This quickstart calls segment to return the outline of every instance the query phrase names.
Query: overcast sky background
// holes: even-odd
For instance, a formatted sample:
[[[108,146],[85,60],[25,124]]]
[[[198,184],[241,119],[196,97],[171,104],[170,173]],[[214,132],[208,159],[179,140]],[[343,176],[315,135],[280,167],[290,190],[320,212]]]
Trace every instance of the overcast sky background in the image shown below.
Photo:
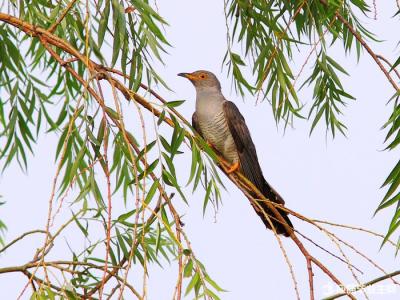
[[[165,57],[165,66],[160,68],[160,73],[175,92],[161,91],[167,100],[188,99],[181,108],[182,115],[190,119],[194,109],[195,91],[189,82],[175,75],[180,72],[187,72],[203,69],[212,71],[220,78],[224,95],[236,103],[246,119],[256,145],[261,165],[265,176],[284,198],[288,207],[308,217],[368,228],[385,234],[392,214],[392,208],[372,216],[385,191],[378,189],[398,159],[398,153],[382,151],[385,132],[380,129],[390,115],[391,106],[384,105],[395,92],[368,54],[364,54],[358,64],[353,55],[345,56],[340,46],[328,51],[350,72],[350,77],[342,77],[346,90],[358,99],[344,109],[343,119],[348,128],[348,137],[326,138],[323,124],[309,137],[310,122],[297,120],[286,132],[276,127],[269,104],[265,102],[254,106],[255,99],[247,97],[244,101],[233,92],[226,70],[221,71],[221,62],[226,50],[226,31],[222,1],[175,1],[158,1],[159,12],[171,24],[166,30],[167,38],[173,46]],[[223,192],[223,206],[219,209],[215,222],[212,210],[202,217],[203,193],[199,190],[190,199],[190,207],[179,206],[185,227],[197,257],[204,262],[209,273],[228,292],[221,295],[222,299],[294,299],[295,295],[288,268],[272,233],[266,230],[246,199],[231,183],[226,182],[227,192]],[[24,232],[45,226],[48,200],[55,170],[54,155],[57,138],[43,134],[39,140],[34,157],[30,158],[28,174],[24,174],[15,164],[0,176],[1,195],[7,203],[1,208],[0,217],[7,225],[6,242]],[[378,20],[364,18],[366,27],[372,30],[384,43],[371,43],[373,49],[393,61],[399,54],[396,44],[398,40],[398,20],[390,18],[396,11],[395,0],[378,3]],[[329,228],[370,256],[390,273],[400,267],[389,245],[379,250],[380,240],[363,233]],[[177,270],[174,263],[163,270],[157,266],[151,266],[149,278],[149,299],[171,299]],[[40,239],[26,239],[0,257],[0,267],[21,264],[31,259],[33,251],[43,243]],[[308,282],[305,260],[291,240],[285,239],[284,244],[295,270],[302,298],[308,299]],[[304,241],[305,245],[347,284],[355,284],[346,266]],[[14,299],[27,280],[21,274],[0,276],[0,286],[4,299]],[[370,299],[400,299],[400,287],[385,281],[370,293]],[[316,299],[336,292],[336,287],[314,266]],[[338,254],[336,247],[323,235],[304,223],[292,218],[295,227]],[[345,248],[354,263],[365,272],[358,278],[363,282],[383,274]],[[299,59],[291,64],[297,74],[308,52],[297,54]],[[187,177],[188,162],[182,159],[177,167]],[[306,89],[301,95],[304,103],[311,103],[311,91]],[[52,257],[64,254],[61,248]],[[69,218],[69,211],[67,207],[62,212]]]

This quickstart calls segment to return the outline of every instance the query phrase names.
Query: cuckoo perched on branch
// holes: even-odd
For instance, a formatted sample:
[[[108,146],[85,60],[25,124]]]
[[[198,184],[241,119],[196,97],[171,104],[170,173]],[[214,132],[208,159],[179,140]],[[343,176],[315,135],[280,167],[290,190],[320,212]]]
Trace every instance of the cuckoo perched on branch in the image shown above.
[[[283,205],[284,201],[280,195],[268,184],[263,175],[258,159],[255,147],[248,128],[243,117],[234,103],[225,99],[221,91],[221,87],[220,83],[215,75],[208,71],[200,70],[192,73],[179,73],[178,76],[184,77],[190,80],[196,89],[196,109],[192,119],[192,125],[202,138],[206,141],[224,157],[231,165],[227,172],[231,173],[238,170],[249,179],[266,198],[272,201]],[[283,224],[276,219],[264,201],[258,201],[259,206],[264,210],[264,213],[257,208],[256,211],[267,228],[271,229],[271,225],[264,214],[265,213],[269,216],[278,234],[289,235]],[[287,213],[278,207],[278,211],[289,226],[293,228],[293,226],[287,215]]]

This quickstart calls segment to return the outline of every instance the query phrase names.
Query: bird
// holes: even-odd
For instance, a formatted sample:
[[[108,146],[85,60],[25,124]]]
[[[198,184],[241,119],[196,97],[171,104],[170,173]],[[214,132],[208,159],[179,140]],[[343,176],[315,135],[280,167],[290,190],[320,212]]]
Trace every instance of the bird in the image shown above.
[[[265,179],[258,159],[257,152],[244,118],[237,107],[233,102],[226,100],[221,90],[221,85],[218,79],[212,72],[204,70],[200,70],[190,73],[180,73],[177,75],[187,79],[192,83],[196,91],[196,98],[195,111],[192,117],[192,125],[199,135],[230,164],[227,173],[240,172],[268,199],[283,206],[285,203],[283,199]],[[260,218],[268,229],[272,229],[270,223],[265,215],[268,215],[277,233],[287,237],[291,234],[282,223],[273,214],[265,202],[256,200],[264,211],[264,214],[258,207],[258,205],[253,206]],[[286,212],[277,205],[277,210],[292,230],[293,226]],[[251,196],[257,198],[255,194]]]

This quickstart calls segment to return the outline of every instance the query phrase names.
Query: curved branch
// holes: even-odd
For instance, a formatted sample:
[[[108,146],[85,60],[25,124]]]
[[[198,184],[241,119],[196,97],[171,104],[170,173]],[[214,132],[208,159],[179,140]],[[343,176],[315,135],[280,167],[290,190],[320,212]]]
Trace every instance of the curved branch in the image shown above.
[[[338,19],[348,28],[351,33],[359,42],[369,54],[373,59],[379,67],[386,77],[395,90],[398,91],[400,90],[399,87],[388,72],[379,59],[377,55],[369,46],[366,42],[361,36],[353,27],[342,15],[338,13],[337,15],[337,19]],[[328,6],[328,2],[325,0],[320,0],[320,1],[324,6]]]
[[[37,229],[39,230],[33,230],[26,232],[22,234],[18,237],[16,238],[8,244],[6,245],[1,249],[0,248],[0,253],[2,253],[3,252],[14,244],[21,240],[25,237],[32,234],[39,233],[47,234],[48,233],[44,230],[43,230]]]
[[[61,15],[56,21],[56,22],[51,25],[48,30],[51,34],[52,33],[54,32],[56,28],[61,22],[65,17],[69,11],[70,11],[77,0],[72,0],[67,6],[64,11],[63,11]]]

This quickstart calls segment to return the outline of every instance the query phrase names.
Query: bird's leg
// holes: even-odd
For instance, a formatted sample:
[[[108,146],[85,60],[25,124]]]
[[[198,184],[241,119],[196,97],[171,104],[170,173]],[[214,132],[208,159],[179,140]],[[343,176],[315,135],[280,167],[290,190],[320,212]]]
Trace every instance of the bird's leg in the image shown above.
[[[239,169],[239,164],[240,166],[239,162],[235,162],[235,163],[230,166],[230,168],[226,171],[229,175],[230,174],[234,172]]]

